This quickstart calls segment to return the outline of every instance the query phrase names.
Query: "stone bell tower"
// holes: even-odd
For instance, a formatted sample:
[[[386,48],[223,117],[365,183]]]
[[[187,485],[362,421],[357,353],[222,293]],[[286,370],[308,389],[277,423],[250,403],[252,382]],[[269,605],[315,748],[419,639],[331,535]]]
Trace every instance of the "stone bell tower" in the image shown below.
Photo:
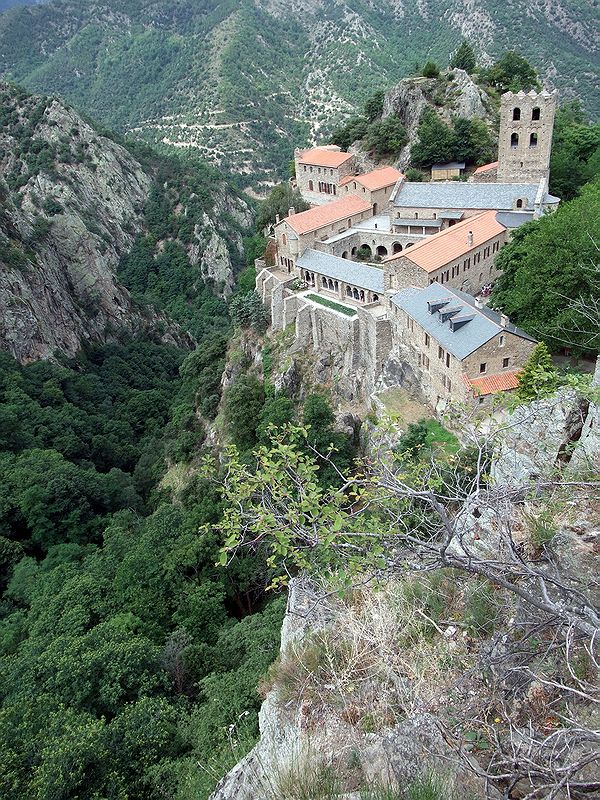
[[[556,93],[540,92],[532,91],[528,93],[521,91],[517,93],[509,92],[502,95],[501,102],[497,181],[504,183],[538,183],[542,179],[548,179],[553,130],[556,107]]]

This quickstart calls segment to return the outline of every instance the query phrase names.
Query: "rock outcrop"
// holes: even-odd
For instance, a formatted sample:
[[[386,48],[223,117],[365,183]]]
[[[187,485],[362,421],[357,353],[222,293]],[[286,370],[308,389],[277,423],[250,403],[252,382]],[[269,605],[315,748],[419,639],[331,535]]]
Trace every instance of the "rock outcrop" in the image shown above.
[[[408,140],[398,158],[398,165],[402,170],[410,163],[410,151],[417,138],[417,131],[423,110],[433,108],[445,122],[450,122],[452,115],[469,119],[477,118],[487,120],[491,125],[491,115],[488,110],[488,103],[485,93],[464,70],[456,69],[451,71],[451,81],[445,73],[440,78],[432,79],[421,77],[404,79],[387,92],[384,99],[383,118],[395,113],[399,116],[407,132]]]
[[[272,800],[283,797],[282,788],[296,782],[306,791],[312,774],[317,775],[328,767],[340,777],[344,772],[346,781],[351,787],[354,778],[357,787],[336,795],[341,800],[361,800],[361,786],[408,785],[411,781],[443,763],[443,771],[449,783],[477,796],[480,785],[464,766],[457,765],[433,715],[425,712],[410,714],[398,724],[372,732],[362,731],[338,714],[321,709],[316,718],[309,702],[283,702],[275,687],[267,695],[259,714],[260,740],[250,753],[220,782],[210,800]],[[339,610],[336,601],[329,597],[324,598],[310,581],[305,579],[293,579],[290,586],[287,610],[282,629],[281,647],[282,657],[289,656],[304,646],[320,633],[326,634],[337,622]]]

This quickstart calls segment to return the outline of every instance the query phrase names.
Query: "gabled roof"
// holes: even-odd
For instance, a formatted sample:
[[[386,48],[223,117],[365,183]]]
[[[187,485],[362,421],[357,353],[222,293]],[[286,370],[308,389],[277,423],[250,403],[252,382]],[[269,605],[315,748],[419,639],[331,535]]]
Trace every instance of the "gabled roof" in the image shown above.
[[[333,168],[339,167],[349,159],[353,158],[352,154],[344,151],[322,147],[317,147],[303,152],[298,160],[302,164]]]
[[[354,215],[372,210],[372,204],[359,197],[352,195],[344,197],[314,208],[288,216],[281,223],[286,222],[297,234],[301,235],[352,217]]]
[[[496,393],[502,391],[512,390],[517,388],[519,381],[520,370],[515,371],[509,371],[492,375],[487,375],[482,377],[470,379],[466,377],[466,382],[469,388],[471,388],[476,396],[483,396]]]
[[[404,177],[402,173],[393,167],[387,166],[369,172],[354,176],[347,176],[340,181],[340,186],[354,181],[372,192],[389,186],[393,186],[400,178]]]
[[[536,197],[539,187],[538,183],[521,184],[513,183],[471,183],[456,181],[426,183],[425,182],[405,182],[401,184],[394,201],[395,207],[438,209],[451,209],[512,210],[516,199],[527,199],[527,207],[523,210],[534,210]],[[546,194],[543,202],[552,205],[560,203],[559,198]]]
[[[501,315],[485,306],[480,308],[472,296],[436,282],[423,289],[409,288],[395,294],[391,299],[392,303],[402,309],[424,329],[437,342],[445,349],[460,360],[464,359],[494,337],[503,332],[510,333],[535,343],[533,338],[509,322],[505,325],[501,325]]]
[[[395,255],[386,257],[383,261],[388,262],[405,258],[427,272],[432,272],[480,247],[489,240],[505,231],[506,227],[497,221],[497,211],[488,211],[479,215],[465,219],[455,225],[437,233]],[[414,220],[414,225],[418,224],[420,220]]]
[[[473,174],[475,175],[482,174],[497,168],[499,163],[498,161],[495,161],[481,166],[476,169]]]
[[[382,269],[365,265],[319,251],[307,249],[296,262],[297,266],[330,278],[348,283],[354,286],[369,290],[380,294],[384,293],[384,274]]]

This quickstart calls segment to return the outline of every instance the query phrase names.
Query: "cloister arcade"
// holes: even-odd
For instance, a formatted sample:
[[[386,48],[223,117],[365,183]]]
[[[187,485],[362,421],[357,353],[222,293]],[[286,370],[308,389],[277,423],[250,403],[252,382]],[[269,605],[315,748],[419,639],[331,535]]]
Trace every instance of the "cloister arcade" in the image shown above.
[[[318,291],[322,290],[333,293],[339,299],[347,299],[356,301],[362,303],[371,303],[379,301],[379,295],[373,292],[360,287],[306,270],[302,270],[302,279],[308,286]]]

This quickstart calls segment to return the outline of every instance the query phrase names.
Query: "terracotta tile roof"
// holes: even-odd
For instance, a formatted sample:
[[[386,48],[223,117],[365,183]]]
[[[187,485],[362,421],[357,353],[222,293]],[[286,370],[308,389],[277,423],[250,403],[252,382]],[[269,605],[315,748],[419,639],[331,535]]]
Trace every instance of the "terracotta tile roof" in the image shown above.
[[[371,191],[375,191],[379,189],[394,185],[404,175],[393,167],[388,166],[355,176],[347,176],[340,181],[340,185],[344,185],[352,181],[355,181]]]
[[[505,231],[506,227],[497,221],[497,212],[492,210],[463,220],[455,225],[435,234],[395,255],[386,257],[385,262],[406,258],[422,269],[429,273],[461,257],[478,248],[487,241]],[[469,244],[468,235],[471,231],[474,240]],[[419,224],[417,219],[414,224]]]
[[[498,160],[481,166],[476,169],[473,174],[475,175],[484,173],[498,167]]]
[[[287,223],[297,234],[301,235],[352,217],[353,215],[372,210],[372,205],[362,198],[352,195],[325,204],[287,217],[282,221]]]
[[[351,153],[337,150],[329,150],[325,148],[315,148],[304,151],[298,160],[302,164],[313,165],[332,168],[336,168],[349,159],[353,157]]]
[[[467,385],[472,389],[475,396],[482,396],[504,391],[516,389],[518,385],[520,370],[491,375],[487,375],[482,377],[471,379],[465,377]]]

